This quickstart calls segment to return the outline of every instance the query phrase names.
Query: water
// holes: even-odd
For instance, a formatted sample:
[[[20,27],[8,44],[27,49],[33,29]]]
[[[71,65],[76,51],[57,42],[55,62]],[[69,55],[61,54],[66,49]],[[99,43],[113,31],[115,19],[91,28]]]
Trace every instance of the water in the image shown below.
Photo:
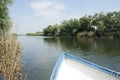
[[[120,39],[96,39],[76,38],[62,38],[44,37],[36,37],[20,36],[18,37],[22,47],[22,55],[23,61],[26,65],[24,71],[27,76],[28,73],[28,79],[31,80],[49,80],[52,70],[60,53],[65,52],[67,52],[74,55],[82,58],[99,65],[113,70],[118,71],[120,72]]]

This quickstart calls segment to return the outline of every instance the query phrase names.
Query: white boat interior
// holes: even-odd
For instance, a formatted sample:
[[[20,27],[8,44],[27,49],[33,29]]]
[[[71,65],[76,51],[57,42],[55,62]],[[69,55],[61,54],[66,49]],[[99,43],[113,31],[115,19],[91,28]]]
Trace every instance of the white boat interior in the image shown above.
[[[98,68],[101,68],[103,69],[103,67],[100,67],[100,66],[97,68],[90,66],[91,64],[80,61],[79,62],[79,58],[78,61],[76,59],[78,58],[73,57],[65,57],[63,58],[58,60],[58,63],[54,69],[54,70],[53,72],[50,80],[120,80],[117,76],[117,74],[114,75],[116,76],[113,76],[114,71],[112,71],[113,73],[111,73],[111,75],[106,72],[105,72]],[[109,73],[109,70],[105,70],[108,71]],[[89,65],[86,65],[88,64],[89,64]]]

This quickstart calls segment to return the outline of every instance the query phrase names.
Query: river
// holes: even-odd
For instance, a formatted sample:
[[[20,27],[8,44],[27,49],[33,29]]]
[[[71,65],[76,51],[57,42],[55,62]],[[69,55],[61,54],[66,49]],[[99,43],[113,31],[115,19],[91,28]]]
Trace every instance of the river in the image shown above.
[[[18,38],[22,48],[22,60],[24,64],[25,65],[23,70],[24,74],[28,76],[28,80],[49,80],[52,70],[53,69],[57,59],[59,55],[63,52],[69,53],[84,59],[99,65],[113,70],[118,71],[120,72],[120,39],[102,39],[84,38],[72,38],[68,37],[61,38],[57,37],[57,38],[50,37],[32,36],[19,36]]]

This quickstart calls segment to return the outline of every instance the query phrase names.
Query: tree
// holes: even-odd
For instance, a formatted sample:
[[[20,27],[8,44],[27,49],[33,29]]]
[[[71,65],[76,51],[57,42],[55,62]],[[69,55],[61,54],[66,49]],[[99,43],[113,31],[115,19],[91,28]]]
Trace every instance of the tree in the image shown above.
[[[85,35],[87,31],[87,34],[92,31],[93,33],[96,32],[96,34],[100,34],[102,36],[103,34],[117,31],[118,35],[120,31],[120,11],[117,12],[110,12],[105,14],[101,12],[102,13],[96,14],[92,15],[94,16],[90,15],[81,17],[79,20],[77,19],[63,20],[63,21],[58,27],[57,23],[56,25],[50,25],[46,28],[44,30],[44,34],[46,35],[50,35],[57,36],[55,35],[68,36],[73,36],[77,35],[77,33],[81,32],[85,32]]]
[[[79,28],[80,26],[79,31],[89,31],[93,30],[92,25],[92,16],[85,16],[81,18],[80,18],[79,22],[80,20],[80,25]]]
[[[11,22],[9,16],[9,14],[8,9],[11,4],[12,4],[13,0],[1,0],[0,5],[0,32],[9,31],[10,30],[11,24],[10,25]]]
[[[75,35],[79,26],[79,20],[75,19],[71,19],[66,21],[65,19],[61,24],[62,29],[61,27],[61,33],[62,35],[73,36]]]

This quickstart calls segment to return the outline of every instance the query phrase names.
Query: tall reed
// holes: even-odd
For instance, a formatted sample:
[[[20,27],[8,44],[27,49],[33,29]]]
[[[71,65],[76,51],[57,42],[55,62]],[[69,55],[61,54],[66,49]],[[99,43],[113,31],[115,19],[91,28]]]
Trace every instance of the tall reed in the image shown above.
[[[0,75],[3,76],[4,80],[21,80],[21,73],[20,73],[22,65],[20,59],[21,55],[20,51],[21,53],[20,49],[21,51],[17,38],[17,36],[12,34],[11,32],[6,32],[0,35]]]

